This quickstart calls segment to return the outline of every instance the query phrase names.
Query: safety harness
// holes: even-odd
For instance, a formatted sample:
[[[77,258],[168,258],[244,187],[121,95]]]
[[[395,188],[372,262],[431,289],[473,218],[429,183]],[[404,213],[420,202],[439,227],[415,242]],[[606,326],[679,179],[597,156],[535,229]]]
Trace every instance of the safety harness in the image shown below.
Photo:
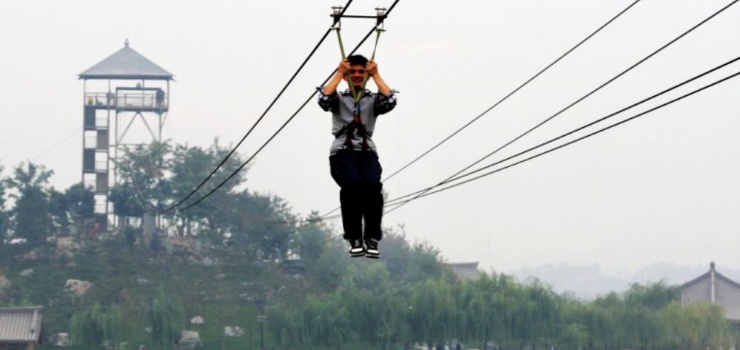
[[[368,80],[368,73],[366,72],[364,76],[362,85],[358,92],[350,81],[349,85],[353,98],[354,105],[352,122],[342,127],[338,132],[334,133],[335,138],[345,137],[344,145],[345,149],[351,150],[354,148],[352,142],[352,136],[356,133],[362,137],[362,151],[369,150],[368,137],[372,137],[372,133],[368,132],[360,117],[361,110],[360,101],[364,96],[365,87]],[[341,13],[342,7],[332,7],[333,11],[332,17],[334,18],[333,28],[337,34],[342,60],[346,59],[341,33]],[[373,61],[375,57],[381,32],[386,31],[383,27],[383,22],[385,18],[386,8],[376,8],[377,13],[375,30],[376,34],[375,42],[371,58]]]
[[[334,133],[335,138],[339,138],[345,135],[344,147],[347,149],[352,150],[354,147],[352,143],[352,136],[355,132],[362,137],[362,150],[366,151],[370,148],[367,139],[368,137],[372,137],[372,133],[368,132],[360,117],[360,106],[359,102],[356,102],[353,112],[353,121],[342,127],[338,132]]]

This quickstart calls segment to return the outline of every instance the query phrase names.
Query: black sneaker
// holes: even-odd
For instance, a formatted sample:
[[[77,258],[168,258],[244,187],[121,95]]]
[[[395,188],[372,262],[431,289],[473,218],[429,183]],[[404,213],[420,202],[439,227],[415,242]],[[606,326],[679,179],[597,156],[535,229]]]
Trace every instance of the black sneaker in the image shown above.
[[[360,257],[365,255],[365,248],[363,247],[363,243],[361,239],[351,239],[350,241],[349,239],[350,245],[349,254],[353,257]]]
[[[366,239],[365,242],[366,249],[365,252],[365,256],[369,258],[379,258],[380,254],[378,248],[378,240],[374,239]]]

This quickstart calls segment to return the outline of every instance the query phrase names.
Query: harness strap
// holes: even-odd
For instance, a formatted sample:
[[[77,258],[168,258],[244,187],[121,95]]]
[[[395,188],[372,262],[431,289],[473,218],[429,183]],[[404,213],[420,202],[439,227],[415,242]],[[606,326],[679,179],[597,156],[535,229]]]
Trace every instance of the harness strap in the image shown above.
[[[355,106],[355,110],[353,114],[353,121],[347,125],[342,127],[339,132],[335,133],[336,138],[345,135],[344,146],[348,149],[353,150],[352,137],[356,130],[363,140],[362,147],[362,151],[366,151],[370,148],[366,137],[371,136],[362,122],[360,116],[360,101],[364,94],[365,87],[369,77],[367,73],[365,73],[360,91],[355,91],[355,85],[349,84]],[[346,58],[343,42],[340,31],[341,29],[341,23],[335,17],[335,28],[340,48],[341,55],[343,60]],[[376,27],[376,37],[371,59],[374,60],[381,32],[385,30],[381,26],[383,20],[379,18]]]
[[[373,136],[367,130],[363,123],[361,122],[359,114],[353,114],[353,121],[346,125],[342,127],[339,131],[334,134],[335,138],[345,136],[344,145],[346,149],[352,150],[354,147],[352,143],[352,137],[356,131],[363,139],[362,148],[363,151],[367,151],[369,148],[369,144],[367,138]]]

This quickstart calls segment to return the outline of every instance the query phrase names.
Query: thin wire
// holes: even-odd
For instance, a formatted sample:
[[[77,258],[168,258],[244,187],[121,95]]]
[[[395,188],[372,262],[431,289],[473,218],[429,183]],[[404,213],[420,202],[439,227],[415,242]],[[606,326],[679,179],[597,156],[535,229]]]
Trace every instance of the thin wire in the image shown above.
[[[220,211],[222,213],[229,215],[234,214],[239,212],[239,209],[224,203],[220,202],[216,200],[212,200],[206,203],[212,205],[214,210]],[[276,220],[260,219],[253,222],[262,222],[270,224],[292,224],[296,223],[316,221],[317,220]],[[185,175],[189,178],[189,182],[194,185],[196,181],[193,173],[189,171],[187,167],[183,167],[182,169]]]
[[[471,125],[487,114],[509,98],[518,92],[530,83],[563,59],[582,45],[637,4],[640,0],[636,0],[590,34],[564,53],[505,96],[461,127],[429,149],[384,179],[382,182],[386,182],[430,153]],[[322,217],[330,215],[341,208],[337,207],[323,215]]]
[[[628,122],[671,104],[727,81],[740,75],[740,71],[686,94],[636,115],[601,129],[553,148],[504,167],[483,174],[463,182],[457,183],[441,189],[425,194],[421,197],[430,195],[459,186],[484,177],[512,167],[544,155],[573,144]]]
[[[173,210],[191,197],[209,181],[213,176],[226,162],[236,151],[237,149],[252,132],[274,105],[301,71],[320,46],[331,32],[333,30],[333,26],[326,30],[326,32],[312,50],[292,76],[262,114],[255,122],[248,131],[226,156],[213,170],[208,176],[204,179],[186,196],[176,203],[165,210],[165,212]],[[349,0],[343,9],[341,15],[345,12],[353,0]]]
[[[412,198],[404,201],[398,204],[386,213],[390,212],[411,201],[468,183],[481,178],[512,167],[572,144],[640,117],[700,92],[740,75],[740,72],[738,72],[688,93],[621,121],[543,152],[506,166],[449,186],[434,191],[430,191],[442,185],[435,185],[424,190],[415,192],[414,194],[421,193]],[[485,167],[452,179],[451,181],[456,181],[520,156],[542,147],[594,125],[634,107],[644,103],[696,80],[738,61],[740,61],[740,56],[723,64],[654,95],[606,116],[578,128],[511,156],[491,164]],[[411,195],[407,195],[403,197],[408,197]]]
[[[61,138],[35,156],[31,158],[30,157],[31,161],[37,161],[52,151],[57,150],[59,145],[67,141],[73,137],[83,132],[83,128],[77,127],[72,131],[66,135]],[[83,142],[84,144],[84,139]]]
[[[578,128],[518,153],[495,162],[471,172],[453,178],[448,182],[456,181],[470,176],[484,170],[500,164],[542,147],[558,140],[585,129],[610,118],[667,93],[701,78],[740,60],[739,56],[705,72],[691,78],[640,101],[587,124]],[[440,185],[435,185],[391,200],[387,203],[399,202],[404,198],[416,195],[433,189]]]
[[[195,175],[185,166],[186,158],[189,156],[186,154],[184,154],[183,159],[183,165],[182,170],[188,178],[190,183],[194,185],[196,182]],[[223,204],[216,201],[210,201],[210,202],[216,210],[220,210],[223,213],[231,213],[235,211],[233,207],[226,208]],[[214,147],[214,153],[218,151],[218,147]]]
[[[471,168],[532,132],[574,106],[624,75],[665,49],[724,11],[736,3],[740,0],[735,0],[730,3],[721,9],[705,19],[647,56],[607,81],[596,88],[538,124],[476,161],[432,187],[433,188],[447,184],[452,179]],[[423,193],[416,196],[419,197],[423,196]],[[392,209],[397,209],[397,207]]]
[[[276,132],[251,156],[227,178],[216,186],[216,187],[191,204],[183,208],[182,210],[186,210],[196,205],[215,192],[233,177],[242,169],[274,139],[297,115],[311,100],[313,100],[318,90],[314,90],[312,94],[306,100]],[[379,26],[381,24],[376,24],[365,36],[355,48],[348,54],[351,55],[359,49],[359,48]],[[400,0],[395,0],[393,4],[386,13],[386,17],[392,10]],[[325,85],[336,71],[336,68],[324,81],[321,85]]]
[[[451,134],[428,150],[384,179],[383,182],[387,181],[433,151],[453,137],[488,113],[527,85],[579,47],[630,9],[641,0],[636,0],[631,4],[574,46],[523,83],[490,107]]]

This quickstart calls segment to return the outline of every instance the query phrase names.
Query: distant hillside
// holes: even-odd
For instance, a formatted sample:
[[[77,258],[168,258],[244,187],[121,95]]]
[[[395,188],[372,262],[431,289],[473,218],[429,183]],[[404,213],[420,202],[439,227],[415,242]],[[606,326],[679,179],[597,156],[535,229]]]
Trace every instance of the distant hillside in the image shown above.
[[[515,276],[521,281],[534,277],[548,284],[558,293],[571,292],[580,298],[591,299],[601,294],[605,294],[612,291],[619,292],[627,290],[629,286],[629,282],[625,280],[604,274],[597,265],[593,265],[548,264],[541,266],[514,270],[507,273]]]
[[[571,292],[579,297],[589,299],[611,292],[622,292],[627,290],[632,283],[641,283],[656,282],[664,280],[671,285],[682,284],[693,279],[709,270],[709,263],[704,266],[692,266],[658,263],[648,266],[638,271],[632,276],[628,278],[615,277],[605,273],[596,265],[573,265],[561,263],[562,264],[548,264],[535,267],[519,269],[507,272],[522,281],[534,277],[550,285],[557,292]],[[717,271],[734,280],[740,281],[740,270],[725,268],[718,262]]]

